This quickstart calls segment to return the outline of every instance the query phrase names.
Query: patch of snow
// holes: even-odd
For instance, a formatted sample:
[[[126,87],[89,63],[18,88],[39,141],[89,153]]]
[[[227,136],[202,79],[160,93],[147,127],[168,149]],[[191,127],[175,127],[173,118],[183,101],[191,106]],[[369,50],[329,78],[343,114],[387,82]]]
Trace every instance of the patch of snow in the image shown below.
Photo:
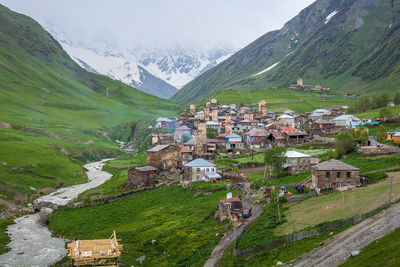
[[[332,18],[334,16],[340,11],[338,10],[336,10],[334,11],[327,16],[325,22],[326,25]]]
[[[254,77],[264,73],[276,67],[281,61],[280,61],[276,62],[276,63],[261,71],[251,76],[252,77]],[[291,52],[284,57],[285,58],[294,53],[295,51],[295,50]]]
[[[277,62],[269,67],[261,71],[260,72],[253,75],[252,76],[252,77],[257,76],[266,72],[272,69],[277,66],[280,62],[279,60],[278,62]]]

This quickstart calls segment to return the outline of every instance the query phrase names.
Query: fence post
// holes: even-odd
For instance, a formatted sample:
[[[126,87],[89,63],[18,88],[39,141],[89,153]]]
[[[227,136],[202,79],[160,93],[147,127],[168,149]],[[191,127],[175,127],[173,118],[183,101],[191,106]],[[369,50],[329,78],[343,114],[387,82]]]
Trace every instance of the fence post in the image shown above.
[[[294,258],[296,261],[296,242],[295,238],[296,240],[295,231],[295,221],[293,221],[293,239],[294,253]]]

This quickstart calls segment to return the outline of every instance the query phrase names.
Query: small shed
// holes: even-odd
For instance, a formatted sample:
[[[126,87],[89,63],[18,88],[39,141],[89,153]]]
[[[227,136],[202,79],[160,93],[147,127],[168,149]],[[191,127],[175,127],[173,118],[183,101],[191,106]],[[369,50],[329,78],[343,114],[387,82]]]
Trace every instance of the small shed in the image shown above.
[[[138,167],[128,170],[128,183],[129,183],[134,186],[148,186],[153,185],[155,181],[158,177],[158,172],[157,168],[150,166],[144,166],[142,167]]]
[[[233,219],[234,218],[239,218],[241,215],[243,211],[243,207],[240,199],[237,195],[236,197],[224,199],[225,200],[219,200],[218,207],[218,211],[220,219],[222,220],[225,218]]]

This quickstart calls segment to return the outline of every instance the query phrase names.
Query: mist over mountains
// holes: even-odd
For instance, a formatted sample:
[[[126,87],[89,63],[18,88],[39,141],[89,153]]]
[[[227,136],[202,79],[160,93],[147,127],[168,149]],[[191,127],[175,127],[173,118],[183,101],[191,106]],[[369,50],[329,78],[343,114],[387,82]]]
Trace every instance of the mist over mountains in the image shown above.
[[[162,98],[168,98],[175,94],[179,89],[199,75],[221,62],[233,54],[232,48],[217,47],[200,49],[198,48],[188,48],[178,44],[170,44],[158,47],[138,42],[128,46],[122,46],[114,42],[101,38],[97,40],[83,36],[79,38],[69,36],[53,25],[48,24],[44,26],[63,47],[73,60],[88,71],[105,75],[109,77],[123,82],[144,92],[152,94]]]

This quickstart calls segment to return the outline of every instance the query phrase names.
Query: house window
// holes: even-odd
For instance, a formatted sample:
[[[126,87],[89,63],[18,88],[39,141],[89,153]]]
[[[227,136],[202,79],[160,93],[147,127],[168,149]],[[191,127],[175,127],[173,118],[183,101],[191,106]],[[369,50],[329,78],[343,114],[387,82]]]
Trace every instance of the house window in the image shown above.
[[[351,181],[347,181],[347,186],[351,186]]]
[[[330,182],[326,182],[326,188],[331,188],[331,183]]]
[[[342,187],[341,182],[337,182],[337,187],[341,187],[341,185]]]
[[[197,168],[196,171],[197,172],[199,173],[200,172],[200,168]]]
[[[340,172],[337,172],[337,178],[340,178],[341,174]]]
[[[351,172],[347,172],[347,178],[351,178]]]
[[[215,171],[214,168],[211,168],[211,171],[214,172]]]
[[[196,177],[199,182],[200,179],[200,175],[196,175],[198,176]]]
[[[329,178],[330,176],[330,172],[326,172],[326,177]]]
[[[206,171],[209,172],[209,168],[206,168]]]

